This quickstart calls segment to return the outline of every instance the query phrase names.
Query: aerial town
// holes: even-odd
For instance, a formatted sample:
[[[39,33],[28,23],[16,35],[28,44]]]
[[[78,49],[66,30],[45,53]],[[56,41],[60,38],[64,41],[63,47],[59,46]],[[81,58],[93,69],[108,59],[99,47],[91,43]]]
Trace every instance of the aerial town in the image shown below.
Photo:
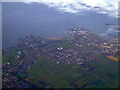
[[[68,29],[68,36],[58,39],[51,40],[53,39],[46,39],[39,36],[32,35],[32,34],[27,36],[24,38],[19,38],[18,43],[15,49],[15,53],[13,57],[13,59],[17,60],[17,64],[15,64],[13,65],[11,61],[7,60],[5,61],[7,62],[3,63],[3,68],[2,83],[3,88],[27,88],[32,87],[37,88],[40,86],[38,85],[30,82],[30,81],[27,76],[27,72],[33,68],[38,62],[38,58],[42,56],[45,56],[51,62],[55,63],[56,65],[60,65],[62,64],[78,66],[82,67],[85,71],[90,72],[91,72],[98,68],[102,67],[102,65],[95,66],[88,63],[93,62],[100,61],[100,59],[105,59],[109,61],[107,62],[115,62],[115,63],[119,61],[118,58],[119,49],[118,48],[119,45],[117,40],[109,40],[101,38],[95,34],[89,32],[89,31],[82,28],[74,28],[76,27]],[[44,81],[43,83],[41,80],[41,87],[51,87],[53,86],[49,85]],[[9,51],[10,50],[3,50],[3,55],[6,55]],[[115,75],[110,73],[108,74],[112,77],[116,77],[117,79],[117,75]],[[18,78],[19,73],[20,74],[24,74],[23,78],[19,76]]]

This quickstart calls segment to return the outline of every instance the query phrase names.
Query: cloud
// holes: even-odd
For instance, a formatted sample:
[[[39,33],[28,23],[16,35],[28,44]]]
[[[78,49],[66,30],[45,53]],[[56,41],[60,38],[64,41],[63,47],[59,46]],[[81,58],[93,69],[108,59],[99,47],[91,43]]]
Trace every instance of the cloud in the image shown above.
[[[104,36],[109,36],[110,35],[117,36],[120,31],[118,29],[119,25],[110,25],[106,31],[103,33],[99,35]]]
[[[58,10],[63,12],[76,13],[80,13],[82,11],[87,10],[92,11],[96,11],[98,13],[105,14],[113,17],[117,17],[118,15],[118,4],[119,0],[20,0],[29,4],[31,4],[33,2],[35,2],[45,4],[51,7],[54,7]],[[10,0],[13,1],[18,1],[16,0]],[[2,1],[6,1],[8,0],[4,0]]]

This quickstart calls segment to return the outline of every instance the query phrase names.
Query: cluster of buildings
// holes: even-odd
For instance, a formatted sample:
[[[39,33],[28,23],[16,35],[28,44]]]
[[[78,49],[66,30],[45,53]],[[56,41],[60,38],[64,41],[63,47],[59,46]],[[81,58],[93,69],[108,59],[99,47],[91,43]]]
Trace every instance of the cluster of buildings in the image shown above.
[[[36,87],[34,85],[30,84],[30,83],[25,81],[24,79],[17,77],[13,71],[14,71],[13,68],[13,67],[10,63],[6,63],[8,64],[4,65],[2,73],[2,88],[25,88]]]
[[[96,56],[99,55],[108,56],[116,54],[118,50],[117,45],[117,43],[115,43],[107,41],[101,39],[95,35],[90,33],[86,30],[77,28],[71,28],[69,32],[71,38],[67,38],[63,40],[61,39],[55,40],[57,39],[53,40],[44,39],[38,36],[31,35],[27,36],[23,39],[19,39],[19,42],[17,46],[17,52],[18,52],[16,57],[19,61],[19,62],[16,66],[12,67],[14,66],[9,67],[9,72],[7,72],[8,68],[6,67],[4,67],[3,76],[4,76],[3,81],[3,86],[6,86],[10,88],[9,83],[11,83],[14,81],[14,83],[16,83],[14,87],[20,87],[28,86],[30,85],[25,85],[16,77],[12,75],[11,77],[11,72],[15,74],[23,73],[32,68],[32,67],[37,61],[40,56],[44,55],[52,60],[58,64],[64,63],[69,64],[73,64],[82,66],[85,70],[93,70],[94,68],[94,67],[87,65],[86,62],[98,60],[100,59]],[[73,44],[72,47],[67,48],[63,46],[60,46],[61,42],[66,42],[66,41],[70,43],[71,44]],[[9,63],[5,64],[8,66],[11,64]],[[14,84],[10,84],[12,85]],[[22,86],[19,86],[20,85]]]

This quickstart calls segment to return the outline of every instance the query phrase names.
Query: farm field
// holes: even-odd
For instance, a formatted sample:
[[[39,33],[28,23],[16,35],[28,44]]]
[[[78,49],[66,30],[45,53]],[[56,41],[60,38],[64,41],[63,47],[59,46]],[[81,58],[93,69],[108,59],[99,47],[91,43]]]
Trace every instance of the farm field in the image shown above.
[[[45,82],[48,86],[56,88],[65,87],[65,88],[70,87],[74,87],[83,88],[81,87],[88,88],[96,87],[105,88],[109,88],[111,85],[111,88],[114,88],[118,86],[117,78],[118,70],[118,63],[114,61],[108,59],[107,61],[107,58],[105,63],[99,60],[98,62],[89,62],[86,64],[93,66],[91,65],[98,67],[93,70],[89,71],[85,70],[82,66],[71,65],[65,64],[64,63],[58,64],[49,60],[45,56],[41,56],[36,64],[28,71],[27,72],[27,77],[25,78],[28,78],[30,82],[35,84],[39,86],[40,85],[39,83],[40,81]],[[98,63],[100,64],[95,64]]]

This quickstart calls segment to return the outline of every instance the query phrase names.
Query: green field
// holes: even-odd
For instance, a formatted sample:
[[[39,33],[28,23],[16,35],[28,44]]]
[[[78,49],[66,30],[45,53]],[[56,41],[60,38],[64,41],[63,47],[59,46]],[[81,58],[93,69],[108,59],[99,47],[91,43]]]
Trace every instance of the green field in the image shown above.
[[[9,52],[7,52],[3,55],[2,56],[2,63],[5,64],[8,62],[12,64],[13,65],[17,65],[18,63],[18,59],[16,59],[17,53],[17,52],[16,48],[11,48],[7,51]]]
[[[98,63],[100,63],[96,65],[102,65],[104,66],[99,67],[92,71],[88,71],[83,68],[82,66],[70,65],[62,63],[58,64],[55,62],[53,62],[45,57],[46,56],[41,56],[35,65],[28,71],[27,72],[27,78],[29,78],[31,82],[32,82],[38,86],[40,86],[39,81],[43,81],[44,82],[51,87],[55,88],[59,88],[61,87],[65,88],[70,87],[76,87],[93,88],[93,87],[102,88],[117,87],[117,79],[118,67],[117,62],[115,62],[111,60],[106,59],[106,63],[109,63],[105,65],[104,64],[104,61],[100,60],[97,62],[97,61],[94,63],[91,62],[88,63],[88,65],[95,65],[95,63]],[[105,74],[109,73],[115,76],[114,78],[107,75]]]
[[[70,43],[72,42],[67,41],[63,41],[62,43],[58,45],[58,47],[69,48],[74,47],[74,44]]]

